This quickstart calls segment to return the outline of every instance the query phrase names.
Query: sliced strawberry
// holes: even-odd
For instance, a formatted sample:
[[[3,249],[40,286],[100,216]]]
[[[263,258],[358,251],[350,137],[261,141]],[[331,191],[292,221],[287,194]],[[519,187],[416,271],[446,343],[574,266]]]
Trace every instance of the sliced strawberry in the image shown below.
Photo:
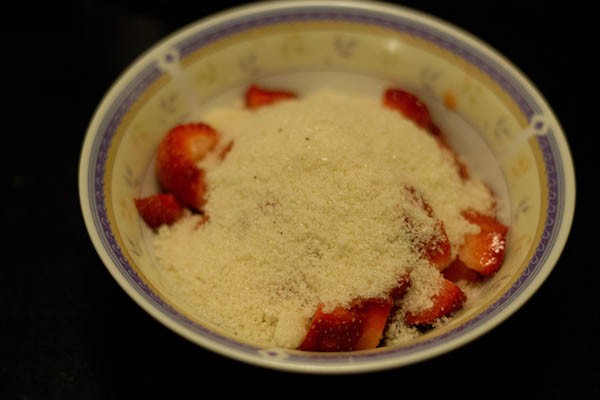
[[[440,135],[441,131],[432,121],[428,107],[414,94],[399,88],[389,88],[384,92],[383,99],[383,104],[387,107],[399,111],[406,117],[422,128],[426,129],[432,134],[436,136]]]
[[[464,180],[468,180],[470,176],[469,171],[467,166],[453,150],[452,152],[454,156],[454,160],[459,176]]]
[[[439,145],[449,150],[453,155],[457,170],[462,179],[465,180],[469,178],[469,174],[467,166],[447,143],[441,130],[432,120],[428,107],[415,95],[402,89],[396,88],[391,88],[384,91],[383,104],[389,108],[399,111],[406,117],[410,119],[418,125],[426,130],[438,139]]]
[[[392,300],[386,299],[370,299],[362,302],[359,306],[359,312],[364,316],[365,322],[363,325],[363,332],[360,338],[355,345],[355,350],[362,350],[376,348],[382,339],[384,329],[393,304]]]
[[[205,155],[215,147],[219,138],[218,133],[209,125],[202,123],[188,123],[176,126],[170,130],[160,143],[157,158],[158,164],[174,162],[187,162],[196,163],[202,159]],[[167,169],[170,166],[166,165]]]
[[[159,145],[156,161],[157,174],[161,184],[166,191],[172,193],[183,205],[199,211],[204,203],[205,184],[204,179],[204,172],[195,165],[200,160],[214,148],[218,140],[218,133],[211,127],[202,123],[190,123],[176,126],[168,132]]]
[[[459,250],[458,258],[468,267],[485,276],[489,276],[499,269],[503,261],[505,249],[505,236],[495,232],[489,232],[483,231],[474,235],[467,235],[463,244]]]
[[[390,297],[395,301],[401,300],[404,296],[408,290],[410,286],[410,276],[407,274],[403,275],[398,279],[397,284],[390,292]]]
[[[163,183],[164,187],[175,195],[180,202],[191,209],[196,211],[200,211],[205,203],[206,184],[204,178],[205,171],[191,164],[182,165],[177,168],[170,170],[170,174],[164,174],[168,179],[162,179],[169,184]]]
[[[377,347],[381,339],[392,304],[391,299],[365,299],[354,302],[350,308],[336,307],[332,312],[324,313],[321,306],[317,309],[306,336],[298,349],[308,351],[331,352],[350,351],[368,349]]]
[[[404,185],[404,188],[410,196],[410,200],[424,210],[429,217],[433,217],[433,210],[429,204],[424,198],[421,193],[417,191],[416,187],[409,185]]]
[[[463,245],[459,248],[458,257],[467,267],[477,271],[480,275],[488,276],[496,272],[502,264],[504,258],[506,243],[506,237],[508,230],[507,226],[499,222],[496,218],[482,214],[472,210],[468,210],[462,214],[468,221],[480,227],[480,233],[467,235],[466,234]]]
[[[479,282],[482,280],[482,276],[476,271],[472,269],[467,267],[463,262],[458,259],[456,259],[447,267],[442,271],[443,276],[447,279],[455,283],[461,280],[472,282]]]
[[[487,231],[496,232],[505,236],[508,232],[508,227],[500,222],[494,217],[480,213],[471,209],[466,211],[462,212],[462,216],[470,222],[479,226],[482,231]]]
[[[448,238],[443,221],[435,219],[433,220],[435,234],[426,239],[419,237],[413,238],[413,243],[420,253],[432,263],[439,270],[444,269],[452,260],[451,244]],[[420,193],[413,186],[405,185],[405,189],[410,195],[409,199],[425,211],[428,217],[433,218],[433,209]],[[404,220],[409,231],[414,231],[414,221],[407,215]]]
[[[233,147],[233,141],[231,141],[219,152],[219,156],[220,160],[224,160]]]
[[[419,243],[420,249],[426,258],[440,271],[447,267],[452,261],[451,243],[450,242],[445,229],[443,221],[438,220],[436,224],[436,230],[438,234],[426,242]]]
[[[449,280],[444,279],[439,291],[432,299],[433,305],[426,309],[415,313],[407,312],[404,318],[405,324],[424,327],[430,326],[440,318],[445,316],[449,316],[460,309],[463,305],[466,297],[462,290],[455,284]]]
[[[252,109],[267,105],[282,100],[296,98],[297,94],[291,91],[283,90],[272,90],[252,84],[247,90],[245,94],[245,104],[247,108]]]
[[[468,180],[470,175],[468,169],[467,165],[462,161],[457,153],[451,147],[446,141],[441,134],[438,138],[438,144],[443,148],[447,150],[452,154],[454,161],[456,169],[460,177],[464,180]]]
[[[184,208],[171,193],[161,193],[146,197],[134,199],[135,204],[138,211],[143,219],[150,228],[155,229],[164,224],[170,225],[182,217],[184,213]]]
[[[303,341],[299,347],[299,350],[310,351],[349,351],[353,350],[363,331],[363,325],[364,321],[358,313],[351,309],[346,309],[342,307],[338,307],[329,313],[324,313],[321,305],[313,317],[310,327]]]
[[[411,282],[409,273],[404,275],[400,276],[397,282],[397,285],[393,287],[389,293],[389,295],[393,301],[393,305],[388,315],[388,319],[387,324],[393,322],[395,316],[401,307],[402,305],[402,300],[410,288]]]

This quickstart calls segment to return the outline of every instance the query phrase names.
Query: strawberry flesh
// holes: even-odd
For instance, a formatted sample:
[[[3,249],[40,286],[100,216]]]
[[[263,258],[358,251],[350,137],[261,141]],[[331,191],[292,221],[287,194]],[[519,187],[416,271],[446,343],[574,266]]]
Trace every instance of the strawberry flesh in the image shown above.
[[[440,317],[449,316],[460,309],[463,305],[466,299],[464,292],[454,283],[447,279],[443,279],[442,284],[437,294],[431,298],[433,305],[426,309],[415,313],[407,312],[404,317],[405,324],[421,327],[427,327],[433,325]]]
[[[480,226],[480,232],[476,234],[470,234],[465,236],[464,241],[458,252],[458,258],[465,266],[474,270],[484,276],[489,276],[496,272],[501,266],[504,259],[508,227],[500,222],[495,218],[472,210],[469,210],[462,213],[463,217],[472,223]]]
[[[253,84],[247,90],[245,94],[245,104],[247,109],[253,109],[287,99],[292,99],[297,97],[295,92],[284,90],[277,90],[269,89]]]
[[[455,167],[460,177],[464,180],[468,180],[470,176],[469,171],[467,166],[461,159],[457,153],[451,147],[445,140],[441,134],[438,138],[438,143],[441,147],[450,152],[452,156],[454,161]]]
[[[384,106],[399,111],[407,118],[411,120],[420,127],[425,129],[430,133],[435,136],[441,135],[441,130],[433,122],[427,105],[420,100],[416,95],[400,88],[390,88],[384,91],[383,100]]]
[[[305,338],[298,349],[304,351],[335,352],[361,350],[375,348],[379,343],[393,304],[391,299],[376,299],[357,300],[348,308],[338,306],[330,312],[324,312],[322,305],[317,309]]]
[[[421,253],[439,270],[442,270],[448,266],[452,260],[451,244],[445,230],[443,222],[438,220],[436,223],[436,228],[437,234],[427,242],[419,243]]]
[[[220,160],[224,160],[233,147],[233,141],[230,141],[219,153],[219,158]]]
[[[504,235],[508,234],[508,227],[500,222],[494,217],[480,213],[474,210],[468,210],[463,212],[462,211],[462,216],[466,219],[471,223],[478,225],[482,231],[492,231]]]
[[[470,282],[479,282],[482,280],[483,276],[476,271],[472,269],[467,267],[463,262],[456,258],[449,266],[442,271],[443,276],[447,279],[455,283],[461,280],[464,280]]]
[[[159,150],[157,156],[157,162],[160,164],[164,162],[188,162],[195,163],[202,159],[208,152],[214,148],[218,140],[218,133],[209,125],[202,123],[189,123],[178,125],[171,129],[162,140],[159,146]]]
[[[413,186],[407,185],[403,188],[408,192],[410,201],[424,210],[427,216],[434,219],[434,228],[435,234],[427,239],[416,237],[413,239],[413,243],[419,252],[435,266],[439,270],[443,270],[452,260],[451,244],[447,235],[443,221],[434,218],[432,208],[419,192]],[[406,215],[404,221],[409,232],[414,229],[414,220]]]
[[[499,269],[503,261],[505,249],[505,240],[504,236],[496,232],[487,232],[483,231],[474,235],[467,235],[463,244],[459,250],[459,258],[467,267],[472,269],[485,276],[489,276]]]
[[[402,300],[408,291],[410,287],[411,283],[409,274],[406,274],[399,277],[396,286],[393,287],[389,293],[389,295],[393,302],[393,304],[388,316],[387,324],[392,323],[396,315],[402,306]]]
[[[176,126],[168,132],[159,145],[156,161],[157,175],[162,186],[166,191],[171,193],[185,206],[197,211],[204,205],[204,194],[206,189],[204,181],[204,171],[196,166],[196,163],[215,147],[218,140],[218,133],[211,127],[202,123],[190,123]]]
[[[393,301],[398,301],[402,299],[408,290],[410,286],[410,278],[408,274],[401,276],[398,280],[396,286],[393,287],[389,294]]]
[[[195,211],[200,211],[205,203],[205,199],[206,185],[204,179],[204,170],[199,168],[192,164],[184,164],[174,168],[170,168],[167,173],[163,173],[161,181],[166,189],[173,194],[184,205]]]
[[[387,107],[399,111],[407,118],[411,120],[420,127],[425,129],[431,134],[438,139],[438,144],[452,153],[455,163],[457,171],[462,179],[465,180],[469,178],[469,173],[466,165],[451,148],[445,140],[442,131],[432,120],[428,107],[414,94],[399,88],[389,88],[384,92],[383,99],[383,104]]]
[[[184,208],[172,194],[168,193],[160,193],[146,197],[133,199],[141,217],[150,228],[155,229],[164,224],[170,225],[182,217],[184,213]]]

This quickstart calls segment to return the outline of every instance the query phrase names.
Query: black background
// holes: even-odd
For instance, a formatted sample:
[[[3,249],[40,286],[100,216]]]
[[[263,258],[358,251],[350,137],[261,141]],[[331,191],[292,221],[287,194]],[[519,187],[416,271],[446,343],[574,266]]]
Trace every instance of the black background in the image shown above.
[[[0,399],[115,399],[153,395],[171,398],[231,395],[314,396],[326,390],[337,396],[363,391],[372,396],[485,397],[492,395],[561,399],[600,398],[598,275],[597,239],[593,232],[597,219],[594,196],[597,152],[594,130],[587,121],[598,120],[592,109],[595,95],[594,36],[585,18],[593,13],[584,3],[566,2],[556,5],[533,2],[407,1],[399,3],[447,20],[482,39],[510,59],[539,89],[554,110],[565,131],[574,158],[578,186],[575,220],[564,253],[550,276],[530,301],[504,323],[479,339],[448,354],[415,365],[374,373],[346,376],[297,375],[246,365],[211,353],[183,339],[150,317],[123,292],[102,264],[87,235],[80,210],[77,184],[79,155],[86,128],[98,103],[119,74],[138,56],[158,40],[191,22],[239,3],[235,1],[201,2],[144,0],[129,1],[89,0],[77,3],[38,4],[26,2],[5,8],[2,17],[2,129],[1,162],[2,186],[3,259],[0,265]]]

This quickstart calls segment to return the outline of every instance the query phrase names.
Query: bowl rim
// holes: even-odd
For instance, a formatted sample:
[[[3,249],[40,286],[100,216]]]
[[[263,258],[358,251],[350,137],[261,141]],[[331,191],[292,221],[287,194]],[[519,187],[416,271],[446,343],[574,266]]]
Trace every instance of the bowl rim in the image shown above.
[[[541,93],[514,64],[491,46],[457,26],[431,15],[400,5],[376,2],[352,1],[291,0],[284,2],[259,2],[242,5],[207,16],[177,30],[152,46],[133,61],[117,78],[103,97],[88,126],[80,155],[79,170],[79,192],[81,209],[89,236],[102,262],[119,285],[138,305],[162,324],[188,340],[221,355],[253,365],[300,373],[347,373],[368,372],[404,366],[429,359],[458,348],[486,333],[503,322],[525,304],[543,283],[554,268],[563,250],[571,230],[575,206],[575,173],[571,153],[563,130],[554,113]],[[434,347],[422,348],[404,353],[398,357],[375,357],[363,359],[341,358],[339,363],[335,357],[311,358],[317,362],[310,363],[306,360],[297,361],[283,358],[273,349],[263,350],[272,352],[271,357],[260,357],[255,353],[240,350],[232,339],[229,344],[212,340],[210,333],[206,336],[199,335],[180,321],[168,317],[138,291],[122,273],[106,250],[103,240],[97,230],[96,219],[90,206],[89,175],[90,158],[101,122],[114,100],[134,77],[138,75],[158,54],[178,43],[193,33],[203,31],[222,24],[258,14],[286,10],[299,10],[307,8],[332,8],[347,11],[384,13],[397,18],[405,18],[444,33],[456,40],[469,45],[508,71],[543,110],[557,130],[554,135],[562,162],[565,190],[565,195],[560,226],[552,248],[536,274],[520,292],[505,306],[484,323]],[[326,358],[330,361],[324,364],[319,361]]]

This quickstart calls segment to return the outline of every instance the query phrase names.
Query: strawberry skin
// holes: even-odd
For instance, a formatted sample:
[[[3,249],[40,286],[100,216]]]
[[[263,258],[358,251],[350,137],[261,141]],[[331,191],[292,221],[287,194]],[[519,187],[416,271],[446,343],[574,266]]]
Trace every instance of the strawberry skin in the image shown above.
[[[387,323],[391,323],[397,313],[400,309],[402,305],[402,300],[410,288],[411,282],[409,274],[405,274],[398,278],[396,286],[393,287],[389,293],[393,303],[392,307],[388,315]]]
[[[467,235],[463,244],[459,250],[459,258],[467,267],[472,269],[485,276],[489,276],[499,269],[503,261],[505,249],[505,240],[504,236],[496,232],[487,232],[483,231],[474,235]]]
[[[157,158],[159,164],[164,163],[172,162],[172,159],[182,162],[190,162],[195,163],[202,159],[206,154],[214,148],[218,140],[218,133],[209,125],[202,123],[188,123],[178,125],[171,129],[166,135],[160,143]]]
[[[204,179],[204,170],[197,167],[193,164],[185,163],[174,168],[170,167],[162,174],[161,181],[165,189],[172,193],[176,197],[180,203],[189,208],[196,211],[200,211],[205,203],[204,195],[206,191],[206,185]]]
[[[362,334],[355,346],[355,350],[362,350],[376,348],[381,340],[383,332],[393,305],[393,301],[386,299],[370,299],[360,303],[358,311],[363,315],[364,321]]]
[[[463,180],[469,179],[469,173],[467,165],[463,162],[445,140],[441,129],[433,122],[427,105],[420,100],[416,95],[402,89],[396,88],[389,88],[384,92],[383,99],[384,106],[399,111],[407,118],[411,120],[420,127],[425,129],[437,139],[439,145],[452,153],[455,163],[457,171]]]
[[[429,308],[416,313],[407,312],[404,318],[405,324],[424,327],[431,326],[439,317],[449,316],[460,309],[463,305],[466,299],[464,292],[455,284],[448,279],[444,279],[439,291],[432,299],[433,305]]]
[[[508,232],[508,227],[500,222],[494,217],[480,213],[474,210],[468,210],[463,212],[462,211],[462,216],[470,222],[474,224],[479,225],[482,231],[489,231],[498,232],[499,234],[506,235]]]
[[[389,88],[384,92],[383,99],[383,104],[387,107],[399,111],[407,118],[411,120],[418,126],[427,130],[435,136],[439,136],[441,133],[440,129],[434,124],[431,118],[429,110],[426,104],[421,101],[417,96],[409,92],[399,88]]]
[[[452,262],[451,244],[444,227],[444,223],[438,220],[436,223],[438,234],[428,242],[424,243],[419,243],[421,251],[424,255],[438,270],[442,270],[448,266]]]
[[[447,279],[455,283],[461,280],[472,282],[479,282],[482,280],[483,276],[476,271],[472,269],[467,267],[463,262],[456,258],[449,266],[442,271],[443,276]]]
[[[247,109],[254,109],[259,107],[277,102],[281,100],[297,98],[297,96],[295,92],[284,90],[275,90],[269,89],[253,84],[247,90],[245,94],[245,104]]]
[[[459,249],[458,256],[459,260],[467,267],[472,269],[484,276],[488,276],[496,272],[501,266],[504,258],[506,243],[506,237],[508,230],[507,226],[499,222],[496,218],[482,214],[472,210],[469,210],[462,213],[463,217],[472,223],[477,225],[481,228],[479,233],[465,236],[463,245]]]
[[[365,299],[354,302],[350,308],[336,307],[332,312],[324,313],[321,305],[317,310],[305,337],[298,349],[303,351],[334,352],[361,350],[377,347],[381,339],[393,302],[389,299]]]
[[[451,244],[448,238],[443,221],[435,219],[434,226],[436,234],[427,240],[420,238],[414,238],[413,243],[420,253],[427,259],[439,270],[443,270],[452,260]],[[422,209],[429,217],[433,218],[433,209],[418,191],[412,186],[407,185],[403,188],[408,192],[409,200]],[[408,230],[414,229],[414,222],[409,216],[405,216],[404,221]]]
[[[409,288],[411,283],[409,274],[399,276],[396,286],[393,287],[389,294],[393,301],[398,301],[402,299],[407,292]]]
[[[224,160],[233,147],[233,141],[230,141],[219,153],[219,158],[220,160]]]
[[[171,193],[185,206],[195,210],[200,210],[204,203],[204,194],[206,189],[204,181],[204,171],[197,167],[196,163],[202,159],[206,154],[214,148],[218,140],[218,133],[211,127],[202,123],[189,123],[176,126],[168,132],[159,145],[156,161],[156,166],[158,178],[162,186],[166,191]]]
[[[156,229],[164,224],[170,225],[182,217],[184,213],[184,208],[171,193],[161,193],[146,197],[133,199],[140,215],[149,227],[153,229]]]
[[[342,351],[352,351],[362,334],[364,321],[359,313],[354,310],[341,307],[336,307],[331,313],[324,313],[321,305],[317,310],[313,318],[310,327],[305,337],[298,350],[309,351],[335,352]]]

